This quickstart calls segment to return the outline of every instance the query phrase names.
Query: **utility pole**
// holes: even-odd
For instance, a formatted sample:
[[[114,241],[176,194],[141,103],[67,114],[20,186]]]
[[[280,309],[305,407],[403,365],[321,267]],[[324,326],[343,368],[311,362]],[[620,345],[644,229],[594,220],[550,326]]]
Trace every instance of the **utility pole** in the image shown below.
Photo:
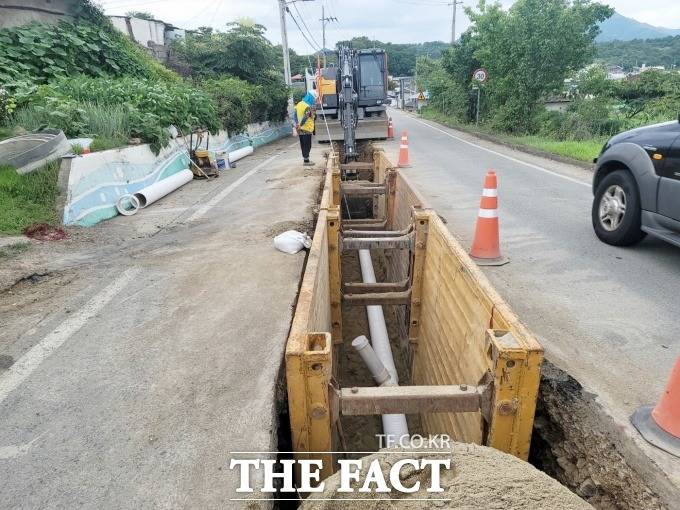
[[[456,20],[457,6],[463,4],[463,0],[452,0],[454,1],[448,5],[452,5],[453,9],[452,19],[451,38],[451,44],[455,44],[456,38]]]
[[[286,14],[287,8],[285,0],[278,0],[279,5],[281,29],[282,46],[284,69],[284,80],[287,86],[291,86],[292,84],[288,43],[286,24]]]
[[[323,62],[323,66],[325,67],[327,66],[326,55],[326,24],[333,21],[337,22],[339,20],[334,16],[328,17],[325,16],[325,9],[322,3],[322,17],[320,20],[322,23],[322,40]]]

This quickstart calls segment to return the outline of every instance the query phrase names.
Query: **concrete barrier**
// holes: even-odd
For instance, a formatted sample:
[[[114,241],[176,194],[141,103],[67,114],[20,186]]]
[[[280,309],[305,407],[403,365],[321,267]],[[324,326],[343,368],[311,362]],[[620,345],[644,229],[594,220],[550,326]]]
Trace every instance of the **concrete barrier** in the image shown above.
[[[150,185],[189,167],[189,156],[184,141],[179,138],[174,140],[156,156],[148,145],[143,145],[110,150],[63,160],[60,178],[62,188],[63,218],[64,225],[91,226],[118,215],[115,204],[122,195],[133,194]],[[249,126],[246,133],[228,137],[226,131],[210,137],[210,151],[214,154],[229,152],[250,145],[258,147],[289,135],[292,131],[290,125],[286,122],[275,124],[267,123]]]

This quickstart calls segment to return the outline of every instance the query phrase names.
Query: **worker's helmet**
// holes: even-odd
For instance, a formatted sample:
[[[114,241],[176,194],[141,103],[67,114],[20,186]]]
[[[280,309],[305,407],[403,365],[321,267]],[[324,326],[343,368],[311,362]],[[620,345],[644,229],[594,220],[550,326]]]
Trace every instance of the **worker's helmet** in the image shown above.
[[[314,90],[308,90],[303,99],[304,102],[311,106],[315,106],[317,104],[318,100],[318,93]]]

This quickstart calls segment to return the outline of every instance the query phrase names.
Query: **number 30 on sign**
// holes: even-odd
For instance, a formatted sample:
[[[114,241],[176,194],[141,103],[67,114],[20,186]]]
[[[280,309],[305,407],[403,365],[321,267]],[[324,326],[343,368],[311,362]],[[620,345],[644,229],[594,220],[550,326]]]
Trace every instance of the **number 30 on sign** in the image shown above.
[[[482,83],[486,82],[488,78],[488,74],[486,70],[482,68],[475,70],[473,74],[473,79],[481,83]]]

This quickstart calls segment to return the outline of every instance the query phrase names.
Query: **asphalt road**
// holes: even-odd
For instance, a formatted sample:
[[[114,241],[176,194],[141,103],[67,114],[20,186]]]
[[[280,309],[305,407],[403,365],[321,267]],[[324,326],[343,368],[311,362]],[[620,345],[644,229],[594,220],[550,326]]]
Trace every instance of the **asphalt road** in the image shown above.
[[[298,148],[290,147],[295,140],[286,139],[262,148],[214,181],[195,181],[135,216],[115,218],[86,231],[95,240],[75,246],[69,257],[40,258],[40,270],[48,275],[0,294],[0,509],[75,508],[239,508],[246,503],[229,501],[237,496],[238,473],[228,470],[230,451],[276,451],[277,382],[305,254],[289,255],[274,250],[272,239],[277,234],[312,220],[311,209],[316,203],[321,170],[302,167]]]
[[[618,248],[603,244],[594,235],[590,220],[592,171],[515,151],[392,109],[396,132],[408,131],[412,167],[404,170],[433,207],[447,220],[450,230],[468,247],[471,242],[485,173],[491,168],[498,173],[502,251],[512,260],[509,265],[483,270],[523,320],[541,340],[548,358],[566,370],[599,398],[620,423],[626,423],[630,413],[640,404],[655,402],[663,389],[675,359],[680,353],[680,323],[677,319],[680,302],[680,249],[651,238],[632,248]],[[390,156],[396,161],[398,140],[387,145]]]

